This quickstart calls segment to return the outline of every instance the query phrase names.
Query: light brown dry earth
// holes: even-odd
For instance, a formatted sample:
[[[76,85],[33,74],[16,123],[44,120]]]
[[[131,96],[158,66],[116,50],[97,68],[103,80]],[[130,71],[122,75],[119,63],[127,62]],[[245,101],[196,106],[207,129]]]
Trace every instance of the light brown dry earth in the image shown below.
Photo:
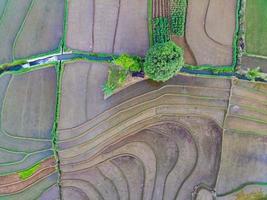
[[[140,55],[144,55],[149,45],[147,21],[147,1],[139,0],[132,1],[130,0],[87,0],[77,1],[71,0],[69,3],[69,7],[67,39],[67,47],[76,50],[104,53],[127,53]]]
[[[236,0],[224,0],[219,2],[218,0],[204,0],[200,1],[190,0],[188,2],[187,18],[186,27],[186,35],[187,41],[196,59],[198,65],[210,64],[213,65],[232,65],[232,44],[235,27],[235,8]],[[228,12],[224,12],[225,9]]]

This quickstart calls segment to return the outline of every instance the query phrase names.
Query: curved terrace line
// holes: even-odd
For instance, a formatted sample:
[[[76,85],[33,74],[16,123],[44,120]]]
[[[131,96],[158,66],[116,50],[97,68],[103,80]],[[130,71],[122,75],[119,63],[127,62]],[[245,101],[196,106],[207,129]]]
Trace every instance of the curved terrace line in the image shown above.
[[[3,11],[1,16],[0,17],[0,27],[3,21],[4,16],[6,15],[6,11],[9,4],[9,1],[11,0],[6,0],[6,3],[5,3]]]
[[[12,59],[15,60],[15,49],[17,41],[22,31],[28,17],[32,9],[34,4],[37,1],[35,0],[31,0],[31,2],[29,6],[26,14],[21,25],[20,24],[19,30],[16,35],[15,38],[14,43],[13,41],[12,52]]]
[[[135,101],[136,100],[140,103],[135,103],[134,105],[129,108],[123,109],[126,110],[130,110],[131,108],[138,107],[141,105],[147,104],[147,103],[156,101],[157,100],[166,96],[188,97],[191,97],[197,99],[201,99],[212,100],[221,99],[218,97],[200,96],[185,94],[177,94],[165,93],[161,94],[160,92],[162,91],[162,92],[166,90],[171,87],[179,88],[179,87],[179,85],[164,85],[158,89],[147,92],[144,94],[139,95],[132,98],[123,102],[122,103],[112,107],[111,109],[106,110],[103,112],[99,114],[93,119],[89,121],[83,123],[74,127],[65,129],[60,129],[60,131],[76,131],[76,129],[82,128],[87,126],[91,121],[95,121],[96,119],[101,117],[101,115],[104,115],[112,110],[116,110],[120,107],[122,107]],[[158,95],[152,99],[146,100],[145,102],[141,102],[141,104],[138,100],[142,97],[151,96],[154,94],[160,94]],[[212,89],[220,90],[222,88],[216,88],[209,88]],[[203,88],[205,87],[200,87],[194,86],[192,88]],[[212,107],[214,106],[201,105],[199,106]],[[122,112],[122,109],[115,114],[119,113],[118,114]],[[229,91],[226,89],[222,89],[222,91]],[[186,88],[188,86],[181,86],[180,85],[181,88],[184,87]],[[189,85],[188,88],[191,87]],[[224,106],[221,107],[224,108]]]
[[[0,198],[3,197],[3,198],[14,195],[14,194],[18,194],[25,191],[26,190],[32,187],[36,184],[41,182],[42,181],[46,179],[52,175],[56,173],[55,172],[53,173],[43,177],[42,178],[37,180],[33,185],[28,186],[21,191],[16,192],[11,194],[2,194],[4,195],[0,194]],[[49,188],[52,186],[47,187]]]
[[[0,166],[7,166],[19,164],[23,163],[23,162],[31,156],[37,154],[44,152],[53,151],[53,149],[44,149],[46,150],[37,151],[29,153],[25,156],[24,157],[24,158],[20,160],[15,162],[11,162],[1,163]],[[48,158],[44,158],[43,160],[47,159]],[[1,172],[0,175],[2,176]]]
[[[207,17],[210,6],[211,0],[208,0],[208,2],[205,14],[204,22],[203,27],[204,25],[204,31],[206,35],[209,39],[215,43],[218,43],[216,44],[223,46],[221,47],[232,48],[232,47],[231,45],[227,45],[220,42],[210,36],[207,30],[206,21],[207,23]]]
[[[217,193],[217,197],[223,197],[233,193],[237,192],[241,190],[247,186],[254,186],[252,185],[258,186],[262,186],[266,187],[265,186],[267,187],[267,182],[248,182],[243,184],[242,184],[236,188],[230,191],[224,193],[218,194]]]
[[[80,134],[73,137],[62,140],[59,141],[59,143],[69,142],[77,139],[82,137],[87,134],[87,132],[100,126],[103,122],[108,121],[112,119],[116,119],[116,116],[120,116],[119,115],[135,108],[141,108],[140,105],[135,105],[130,108],[124,109],[117,112],[109,115],[108,117],[93,125],[90,125],[91,121],[89,121],[85,124],[89,126],[88,129],[80,131],[78,130],[77,130],[79,133]],[[162,98],[162,96],[172,96],[170,95],[163,95],[159,97],[145,102],[145,103],[140,104],[142,105],[147,104],[155,102],[156,105],[150,107],[135,114],[142,114],[143,111],[147,111],[153,109],[161,108],[163,106],[171,106],[175,107],[177,105],[173,104],[163,104],[157,103],[156,99],[157,100]],[[215,106],[199,105],[195,104],[179,104],[179,106],[197,106],[205,108],[214,108],[215,110],[219,110],[223,111],[225,107],[223,106],[219,107]],[[188,113],[189,115],[194,116],[201,116],[204,118],[210,118],[217,122],[217,124],[221,124],[220,122],[210,116],[206,114],[201,115],[197,113]],[[75,132],[76,130],[71,129],[70,132]],[[124,120],[124,121],[132,118],[132,116],[130,117]],[[181,117],[182,115],[186,115],[186,113],[182,114],[183,113],[180,113]],[[80,128],[82,127],[77,127],[77,129]],[[218,125],[221,127],[222,127],[222,125]]]

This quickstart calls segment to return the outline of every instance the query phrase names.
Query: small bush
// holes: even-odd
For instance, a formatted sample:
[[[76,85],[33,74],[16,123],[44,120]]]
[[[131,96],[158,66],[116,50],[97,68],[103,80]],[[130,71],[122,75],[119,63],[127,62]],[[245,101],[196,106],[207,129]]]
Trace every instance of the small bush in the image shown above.
[[[240,73],[243,74],[244,74],[247,79],[252,81],[256,81],[256,79],[258,79],[267,80],[267,74],[266,74],[262,72],[261,71],[260,67],[256,67],[258,68],[249,69],[251,68],[248,69],[243,72]]]
[[[161,44],[157,44],[148,50],[145,60],[144,67],[144,71],[147,76],[153,80],[158,81],[166,81],[171,78],[175,75],[177,74],[184,64],[183,53],[183,49],[177,46],[175,43],[171,42]]]
[[[133,72],[140,72],[142,69],[142,59],[140,57],[136,56],[131,56],[127,54],[123,54],[118,57],[119,58],[114,59],[112,63],[115,65],[119,66],[124,69]]]
[[[128,73],[128,71],[118,66],[113,65],[111,66],[110,66],[108,74],[108,79],[106,83],[105,84],[102,89],[104,93],[106,96],[110,96],[114,91],[116,89],[124,84],[126,80]]]

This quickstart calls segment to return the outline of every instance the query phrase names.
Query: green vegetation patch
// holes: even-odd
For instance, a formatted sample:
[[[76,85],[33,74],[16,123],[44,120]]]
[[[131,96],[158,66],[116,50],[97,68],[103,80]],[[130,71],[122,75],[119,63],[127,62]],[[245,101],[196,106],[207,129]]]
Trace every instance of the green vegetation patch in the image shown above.
[[[267,4],[266,0],[246,0],[246,5],[245,22],[246,34],[245,32],[246,48],[246,52],[250,54],[267,56],[267,42],[266,38],[267,32]]]
[[[267,81],[267,74],[262,72],[260,68],[261,67],[257,67],[255,68],[251,68],[253,69],[248,68],[247,70],[242,70],[238,72],[240,74],[245,76],[248,80],[253,81],[260,80]]]
[[[146,56],[144,64],[144,71],[147,76],[151,79],[155,81],[166,81],[176,75],[180,70],[184,64],[183,51],[183,49],[177,46],[175,43],[171,42],[165,42],[167,43],[157,44],[150,48]]]
[[[237,200],[267,200],[267,194],[265,194],[261,191],[249,193],[247,194],[242,191],[238,193],[236,199]]]
[[[209,71],[213,73],[213,74],[228,73],[233,73],[235,70],[233,66],[214,66],[210,65],[198,66],[187,65],[183,67],[190,70],[208,71]]]
[[[120,67],[115,65],[111,65],[109,68],[108,77],[108,79],[102,89],[105,95],[108,96],[112,95],[115,90],[120,87],[125,83],[128,73],[128,71]]]
[[[170,40],[170,30],[169,19],[166,17],[158,17],[153,19],[153,44],[162,43],[166,42]]]
[[[187,4],[187,0],[171,0],[171,4],[170,8],[171,14],[171,28],[172,32],[178,36],[184,36],[185,28],[186,14]]]
[[[39,164],[38,162],[37,164],[23,171],[18,172],[19,177],[21,180],[25,180],[27,179],[35,173],[41,166],[40,162]]]
[[[116,58],[111,62],[115,65],[119,66],[124,69],[133,72],[140,72],[142,69],[142,59],[140,57],[136,56],[131,56],[127,54],[122,54],[117,58]]]

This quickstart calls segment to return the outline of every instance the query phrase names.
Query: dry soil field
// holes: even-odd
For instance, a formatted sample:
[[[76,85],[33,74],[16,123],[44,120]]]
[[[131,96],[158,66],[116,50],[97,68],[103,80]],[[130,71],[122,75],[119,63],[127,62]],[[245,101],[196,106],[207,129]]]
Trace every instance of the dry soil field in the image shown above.
[[[107,75],[107,64],[80,62],[65,64],[62,82],[61,116],[59,124],[59,156],[61,161],[62,181],[62,194],[64,199],[71,199],[75,198],[84,199],[91,197],[98,199],[126,199],[130,198],[145,199],[177,199],[186,200],[192,197],[199,199],[212,199],[215,194],[221,199],[235,199],[241,187],[244,191],[258,191],[260,187],[254,184],[266,182],[265,174],[266,168],[265,156],[266,150],[266,121],[265,106],[267,85],[260,83],[251,83],[234,79],[223,79],[201,78],[186,76],[178,76],[164,84],[156,84],[149,81],[143,81],[129,87],[104,100],[100,93],[101,87]],[[98,83],[91,82],[91,77],[97,77]]]
[[[186,27],[186,38],[189,45],[195,57],[197,64],[200,65],[208,64],[215,65],[232,65],[232,45],[235,28],[235,20],[236,0],[206,0],[200,1],[188,0],[188,5]]]
[[[59,48],[62,35],[63,35],[64,7],[64,0],[19,0],[21,1],[13,0],[2,0],[0,4],[1,9],[0,10],[0,64],[11,62],[15,59],[27,58],[30,57],[56,50]]]
[[[149,43],[147,21],[147,1],[145,0],[84,0],[78,1],[74,0],[70,0],[68,4],[68,12],[67,29],[66,46],[71,49],[90,52],[107,53],[116,53],[114,54],[125,52],[132,54],[144,55],[148,47]]]
[[[52,127],[54,122],[56,78],[55,70],[53,66],[24,74],[12,75],[2,75],[0,78],[0,111],[1,115],[0,144],[0,199],[34,199],[38,197],[49,187],[56,184],[58,175],[55,172],[55,164],[54,153],[52,149]],[[25,179],[21,179],[18,172],[28,169],[35,165],[41,161],[40,167],[33,175]]]
[[[59,141],[62,176],[62,190],[64,199],[70,199],[77,197],[84,199],[91,197],[107,199],[111,198],[136,198],[171,199],[175,197],[179,199],[188,199],[196,184],[204,183],[214,189],[219,166],[219,162],[222,134],[222,125],[227,106],[230,84],[230,80],[218,79],[215,85],[212,79],[203,79],[180,76],[164,85],[152,84],[146,81],[138,83],[105,100],[99,101],[94,97],[102,87],[98,84],[89,84],[90,76],[96,75],[95,71],[105,67],[100,64],[95,64],[83,62],[73,64],[67,64],[64,69],[62,95]],[[69,123],[74,119],[78,119],[75,123]],[[85,77],[76,81],[76,77]],[[123,98],[126,92],[128,100]],[[117,99],[119,95],[123,99]],[[87,114],[80,110],[86,110]]]

